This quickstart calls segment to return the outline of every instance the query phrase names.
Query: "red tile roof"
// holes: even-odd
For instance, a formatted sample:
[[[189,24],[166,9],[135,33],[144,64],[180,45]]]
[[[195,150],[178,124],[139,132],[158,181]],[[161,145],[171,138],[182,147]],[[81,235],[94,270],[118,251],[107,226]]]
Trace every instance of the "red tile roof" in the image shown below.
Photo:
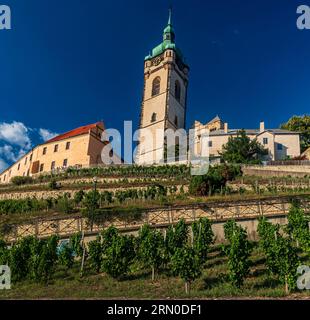
[[[77,128],[62,134],[55,137],[45,142],[46,143],[56,142],[59,141],[70,138],[80,135],[89,133],[90,130],[97,127],[97,126],[101,128],[102,129],[104,129],[104,125],[103,122],[97,122],[97,123],[84,126]]]

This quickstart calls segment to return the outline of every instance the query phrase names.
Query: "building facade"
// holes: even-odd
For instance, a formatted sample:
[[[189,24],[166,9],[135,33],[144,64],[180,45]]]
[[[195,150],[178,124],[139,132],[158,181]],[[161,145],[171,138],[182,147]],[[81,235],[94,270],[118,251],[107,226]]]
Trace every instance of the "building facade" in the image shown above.
[[[136,157],[136,163],[141,164],[149,164],[161,162],[164,158],[165,142],[164,132],[168,129],[174,130],[181,129],[185,129],[188,79],[189,68],[186,63],[180,49],[175,45],[175,34],[171,19],[171,12],[170,10],[168,24],[164,31],[163,38],[163,42],[153,49],[145,59],[144,66],[144,86],[140,118],[140,127],[138,151]]]
[[[263,121],[258,129],[245,129],[246,134],[251,140],[255,139],[264,146],[264,148],[268,150],[268,155],[266,155],[265,160],[280,160],[297,157],[300,155],[300,137],[299,133],[280,129],[266,129]],[[193,128],[195,129],[195,149],[198,154],[205,155],[207,154],[205,150],[201,150],[201,141],[202,135],[205,131],[209,136],[209,142],[208,144],[210,157],[219,157],[223,149],[223,147],[228,141],[230,137],[236,137],[238,132],[243,129],[229,129],[228,123],[224,123],[218,116],[204,125],[198,121],[195,121]]]
[[[41,174],[48,173],[70,167],[86,167],[104,164],[102,157],[102,153],[103,147],[110,144],[102,139],[105,128],[102,121],[97,123],[81,127],[60,135],[42,144],[35,147],[15,163],[0,174],[0,183],[9,183],[12,178],[16,176],[35,176]],[[121,160],[117,156],[113,154],[113,150],[111,149],[108,156],[112,162],[117,163]]]

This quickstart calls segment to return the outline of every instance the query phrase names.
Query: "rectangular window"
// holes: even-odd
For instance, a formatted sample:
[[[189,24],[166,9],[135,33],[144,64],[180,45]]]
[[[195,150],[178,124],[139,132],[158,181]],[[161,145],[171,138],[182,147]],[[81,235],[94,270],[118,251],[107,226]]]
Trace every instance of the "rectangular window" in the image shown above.
[[[213,145],[212,141],[209,141],[209,147],[212,147]]]
[[[64,159],[63,163],[63,167],[67,167],[68,161],[68,159]]]
[[[19,162],[17,170],[19,171],[20,169],[20,164]]]
[[[30,158],[30,163],[32,161],[32,157],[33,155],[31,153]]]
[[[54,170],[55,168],[55,161],[52,161],[51,166],[51,170]]]
[[[283,150],[283,145],[281,144],[277,144],[277,150]]]
[[[268,138],[263,138],[263,144],[266,145],[268,144]]]
[[[69,142],[67,142],[66,145],[66,150],[69,150],[70,148],[71,143]]]
[[[44,169],[44,164],[41,164],[40,167],[40,171],[41,173]]]
[[[47,147],[44,147],[43,150],[43,154],[44,156],[47,152]]]
[[[27,163],[27,156],[25,159],[25,166]]]
[[[55,145],[54,148],[54,152],[58,152],[58,145]]]

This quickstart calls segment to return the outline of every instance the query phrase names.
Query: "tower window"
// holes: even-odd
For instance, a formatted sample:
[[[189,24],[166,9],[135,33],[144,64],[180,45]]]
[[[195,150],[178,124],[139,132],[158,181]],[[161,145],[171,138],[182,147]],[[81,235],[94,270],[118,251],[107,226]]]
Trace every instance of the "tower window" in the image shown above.
[[[160,92],[160,77],[156,77],[153,81],[152,88],[152,96],[155,96],[159,94]]]
[[[178,125],[178,117],[176,115],[175,118],[174,122],[177,127]]]
[[[154,113],[152,115],[151,121],[152,123],[157,121],[157,115],[158,114]]]
[[[181,89],[180,82],[177,80],[175,83],[175,98],[178,99],[176,100],[180,102],[181,98]]]

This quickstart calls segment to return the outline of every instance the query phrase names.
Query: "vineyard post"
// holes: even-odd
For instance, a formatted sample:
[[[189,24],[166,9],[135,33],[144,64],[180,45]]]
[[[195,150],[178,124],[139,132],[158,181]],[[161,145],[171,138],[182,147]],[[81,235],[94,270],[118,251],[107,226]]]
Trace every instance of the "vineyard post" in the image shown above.
[[[83,252],[81,264],[80,275],[82,278],[83,274],[84,264],[85,260],[86,248],[84,240],[84,237],[85,235],[83,230],[82,235],[82,240]]]
[[[191,245],[192,249],[194,245],[194,237],[193,226],[191,226]]]

